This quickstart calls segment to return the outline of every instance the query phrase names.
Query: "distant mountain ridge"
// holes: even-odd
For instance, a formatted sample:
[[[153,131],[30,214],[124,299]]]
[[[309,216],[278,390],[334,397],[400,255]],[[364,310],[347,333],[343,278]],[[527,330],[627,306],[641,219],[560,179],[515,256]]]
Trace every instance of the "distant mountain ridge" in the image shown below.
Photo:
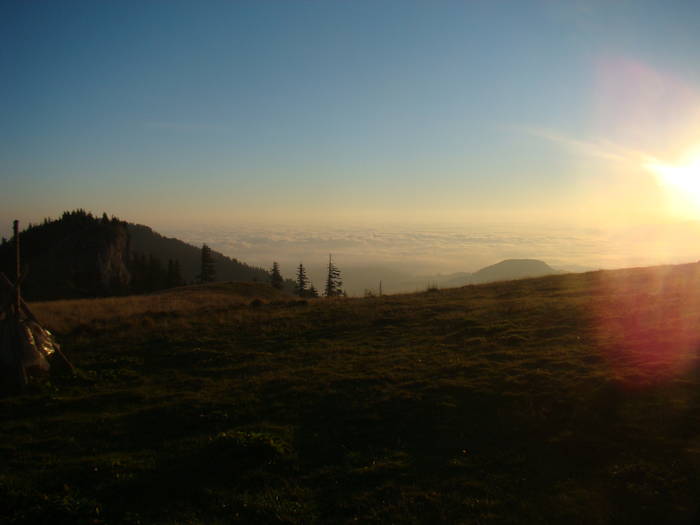
[[[543,276],[562,273],[540,260],[534,259],[507,259],[483,268],[473,273],[461,272],[444,275],[425,276],[420,278],[428,284],[436,284],[443,288],[464,286],[471,284],[478,284]]]
[[[471,277],[473,283],[482,283],[542,276],[560,273],[541,260],[531,259],[508,259],[483,268],[474,273]]]
[[[83,209],[65,213],[57,220],[45,219],[41,225],[29,225],[21,234],[22,269],[28,275],[22,286],[23,295],[29,300],[42,300],[119,295],[167,288],[174,285],[169,274],[176,261],[178,270],[177,285],[195,282],[201,266],[201,248],[173,238],[164,237],[146,226],[134,224],[104,215],[99,219]],[[212,250],[216,274],[215,281],[269,282],[269,272],[265,269],[249,265]],[[10,279],[14,278],[14,248],[12,242],[3,242],[0,246],[0,268]],[[293,283],[287,279],[285,288],[292,289]]]

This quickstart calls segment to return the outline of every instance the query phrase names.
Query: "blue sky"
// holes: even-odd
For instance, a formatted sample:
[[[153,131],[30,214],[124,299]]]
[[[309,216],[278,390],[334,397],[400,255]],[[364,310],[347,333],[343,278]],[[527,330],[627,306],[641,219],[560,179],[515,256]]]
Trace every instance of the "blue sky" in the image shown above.
[[[694,144],[699,81],[700,9],[695,2],[657,2],[297,1],[129,1],[3,2],[0,7],[0,167],[0,222],[37,220],[77,206],[160,227],[249,223],[350,223],[500,221],[613,219],[609,207],[634,218],[660,201],[650,178],[611,161],[611,151],[630,150],[670,160]],[[597,203],[601,206],[598,215],[580,212]]]

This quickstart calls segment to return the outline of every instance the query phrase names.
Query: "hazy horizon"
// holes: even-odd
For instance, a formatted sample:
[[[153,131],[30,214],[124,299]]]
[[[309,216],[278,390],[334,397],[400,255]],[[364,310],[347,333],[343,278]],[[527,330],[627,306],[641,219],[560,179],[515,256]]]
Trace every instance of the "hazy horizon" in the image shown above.
[[[229,226],[214,226],[168,227],[164,225],[150,224],[120,216],[122,220],[146,225],[162,235],[179,239],[195,246],[206,244],[225,255],[255,266],[269,269],[274,261],[280,263],[283,276],[293,279],[298,265],[303,262],[318,289],[323,285],[328,256],[332,254],[343,275],[347,291],[355,295],[362,294],[365,289],[376,289],[381,279],[386,292],[418,290],[433,282],[436,276],[463,272],[470,273],[506,259],[538,259],[558,270],[571,272],[693,262],[698,261],[697,248],[700,244],[700,221],[670,221],[664,224],[650,224],[611,228],[584,228],[575,226],[526,224],[486,224],[460,225],[434,224],[321,226],[280,224],[240,224]],[[0,230],[0,235],[11,237],[11,223],[8,219]],[[35,217],[20,223],[22,229],[41,220]],[[103,212],[87,209],[98,217]]]
[[[357,295],[367,288],[375,288],[381,278],[386,291],[412,291],[429,284],[429,278],[442,274],[473,272],[506,259],[540,259],[559,271],[581,271],[691,262],[697,261],[697,247],[700,243],[700,222],[687,222],[660,226],[638,227],[607,231],[552,227],[538,230],[512,226],[469,228],[453,226],[374,228],[332,228],[254,227],[191,229],[164,229],[160,233],[197,245],[205,243],[226,255],[257,266],[270,268],[273,261],[280,262],[283,276],[292,278],[299,263],[305,264],[316,287],[322,286],[328,254],[332,253],[335,262],[343,272],[348,290]]]

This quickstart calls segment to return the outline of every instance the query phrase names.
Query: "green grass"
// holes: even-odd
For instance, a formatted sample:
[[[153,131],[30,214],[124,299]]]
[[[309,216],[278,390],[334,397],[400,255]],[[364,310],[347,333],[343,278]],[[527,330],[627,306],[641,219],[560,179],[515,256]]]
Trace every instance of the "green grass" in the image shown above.
[[[269,287],[225,285],[179,291],[197,296],[196,306],[163,307],[162,296],[151,296],[151,305],[134,307],[129,297],[108,307],[96,300],[89,309],[77,302],[34,304],[37,315],[56,331],[79,372],[76,378],[57,375],[34,383],[25,396],[0,399],[0,523],[179,523],[695,523],[700,515],[700,378],[697,367],[700,338],[700,275],[695,265],[680,266],[570,275],[373,298],[298,301],[285,295],[269,295]]]

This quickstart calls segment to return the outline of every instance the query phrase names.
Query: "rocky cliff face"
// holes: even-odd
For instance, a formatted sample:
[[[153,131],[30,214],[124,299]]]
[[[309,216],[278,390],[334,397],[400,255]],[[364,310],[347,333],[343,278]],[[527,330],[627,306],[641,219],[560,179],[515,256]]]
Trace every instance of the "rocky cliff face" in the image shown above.
[[[129,258],[129,249],[128,236],[125,225],[120,223],[106,223],[79,230],[62,241],[57,253],[64,268],[64,273],[80,295],[87,296],[112,295],[127,291],[130,280],[130,276],[127,266]]]
[[[129,256],[129,242],[128,235],[125,226],[117,230],[112,242],[104,243],[98,248],[97,257],[97,267],[99,278],[101,288],[107,292],[115,290],[127,290],[130,282],[130,274],[127,268]]]

